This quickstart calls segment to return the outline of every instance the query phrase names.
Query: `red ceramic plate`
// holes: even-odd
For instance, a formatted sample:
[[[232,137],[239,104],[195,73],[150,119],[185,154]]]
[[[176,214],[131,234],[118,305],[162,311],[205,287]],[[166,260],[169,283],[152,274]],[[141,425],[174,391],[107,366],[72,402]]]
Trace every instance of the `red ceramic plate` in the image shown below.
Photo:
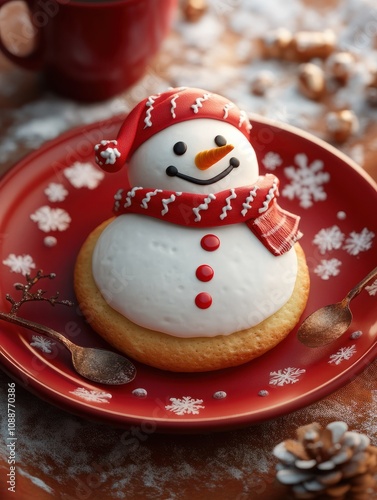
[[[28,389],[42,398],[67,410],[88,418],[122,426],[139,425],[146,431],[153,430],[186,432],[223,429],[256,423],[299,409],[325,396],[348,382],[377,356],[376,282],[372,283],[352,303],[354,320],[348,332],[339,340],[327,347],[313,350],[297,342],[295,330],[276,348],[260,358],[242,366],[211,373],[175,374],[157,370],[137,363],[137,378],[126,386],[106,386],[90,383],[78,376],[72,368],[68,351],[49,339],[0,321],[0,357],[3,368]],[[18,301],[21,293],[13,287],[16,282],[24,282],[26,273],[43,269],[45,273],[57,273],[54,280],[44,279],[35,286],[46,291],[46,298],[59,290],[61,298],[75,300],[72,283],[74,262],[78,251],[87,234],[103,220],[111,215],[113,195],[122,182],[124,172],[104,176],[93,164],[93,145],[101,139],[115,137],[121,122],[119,117],[109,121],[74,130],[49,143],[23,160],[1,179],[1,262],[0,308],[8,312],[11,304],[5,299],[7,292]],[[337,301],[377,264],[377,189],[375,184],[350,160],[326,144],[298,130],[254,117],[251,138],[259,159],[261,172],[274,172],[281,180],[281,205],[301,215],[302,245],[306,253],[311,275],[310,297],[304,316],[323,305]],[[104,342],[91,330],[76,307],[33,302],[22,306],[18,314],[57,329],[77,343],[90,346],[105,346]]]

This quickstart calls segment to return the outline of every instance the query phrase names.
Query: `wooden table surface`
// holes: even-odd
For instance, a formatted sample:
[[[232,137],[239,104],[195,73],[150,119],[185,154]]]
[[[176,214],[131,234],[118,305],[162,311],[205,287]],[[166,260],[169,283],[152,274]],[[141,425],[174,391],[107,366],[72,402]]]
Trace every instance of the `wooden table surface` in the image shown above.
[[[40,75],[27,72],[0,58],[0,174],[4,173],[23,156],[71,127],[100,120],[127,111],[145,96],[168,87],[184,85],[201,87],[226,95],[249,111],[298,126],[331,143],[357,162],[377,181],[377,107],[368,103],[365,89],[370,71],[377,62],[377,11],[373,1],[364,0],[323,2],[307,1],[280,2],[273,0],[243,2],[239,0],[210,1],[209,10],[196,22],[189,22],[181,6],[171,34],[141,82],[105,103],[76,103],[55,95],[45,88]],[[132,499],[189,500],[193,499],[244,500],[251,498],[286,499],[284,488],[275,481],[275,460],[272,454],[273,447],[283,440],[294,436],[298,426],[317,421],[324,425],[335,420],[344,420],[350,428],[367,434],[377,446],[377,360],[342,388],[322,400],[288,415],[247,428],[197,435],[144,434],[133,427],[134,445],[130,450],[125,443],[130,431],[92,422],[65,412],[38,398],[16,383],[17,461],[16,494],[7,490],[8,452],[4,440],[0,445],[0,498],[23,500],[76,499]],[[337,36],[336,51],[345,50],[356,57],[356,72],[346,86],[333,88],[316,101],[303,96],[298,89],[298,72],[301,61],[265,58],[261,51],[260,37],[282,26],[296,32],[300,30],[323,31],[330,28]],[[335,142],[324,121],[328,112],[344,108],[351,109],[360,126],[341,142]],[[1,437],[6,436],[6,393],[12,379],[0,371]],[[259,76],[268,75],[265,95],[255,95],[251,88]],[[326,63],[314,61],[330,75]],[[377,498],[377,486],[370,497]]]

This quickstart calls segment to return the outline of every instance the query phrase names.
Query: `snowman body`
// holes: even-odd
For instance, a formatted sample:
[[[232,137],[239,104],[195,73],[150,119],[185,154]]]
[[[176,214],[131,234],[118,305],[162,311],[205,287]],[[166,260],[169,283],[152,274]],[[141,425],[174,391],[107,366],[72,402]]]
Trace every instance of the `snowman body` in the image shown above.
[[[120,215],[104,230],[95,250],[93,271],[96,282],[111,307],[135,323],[150,329],[164,332],[179,337],[196,337],[225,335],[251,327],[274,313],[285,304],[293,291],[297,267],[295,251],[290,251],[279,257],[272,255],[249,230],[245,225],[233,225],[222,227],[199,229],[178,226],[136,214]]]
[[[115,218],[102,233],[94,249],[92,266],[93,276],[98,288],[109,305],[131,321],[144,327],[178,337],[210,337],[230,334],[256,325],[276,312],[288,301],[294,288],[297,274],[297,257],[293,247],[282,255],[273,255],[244,223],[212,227],[191,227],[175,224],[140,214],[123,214]],[[246,137],[233,125],[210,119],[197,119],[172,125],[152,136],[135,151],[128,166],[128,175],[131,186],[194,192],[200,196],[255,183],[258,177],[258,166],[255,152]],[[198,159],[198,152],[223,148],[224,143],[232,145],[232,150],[208,166]]]

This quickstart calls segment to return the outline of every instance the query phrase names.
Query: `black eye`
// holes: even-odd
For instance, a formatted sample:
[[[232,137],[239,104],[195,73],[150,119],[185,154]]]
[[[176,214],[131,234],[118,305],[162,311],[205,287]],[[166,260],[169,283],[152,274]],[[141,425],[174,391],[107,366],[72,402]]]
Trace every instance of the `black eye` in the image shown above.
[[[182,155],[186,152],[187,148],[187,146],[184,142],[180,141],[174,145],[173,150],[176,155]]]
[[[221,135],[217,135],[214,140],[217,146],[223,146],[227,144],[227,143],[226,139],[222,136]]]

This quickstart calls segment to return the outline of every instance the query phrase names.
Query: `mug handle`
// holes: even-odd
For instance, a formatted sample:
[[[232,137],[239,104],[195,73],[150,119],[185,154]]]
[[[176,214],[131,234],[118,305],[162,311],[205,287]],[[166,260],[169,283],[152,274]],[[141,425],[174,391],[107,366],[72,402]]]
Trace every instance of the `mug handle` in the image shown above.
[[[36,46],[33,51],[29,54],[24,56],[19,56],[10,52],[3,42],[0,32],[0,50],[9,60],[17,65],[26,69],[33,70],[38,70],[42,65],[42,47],[41,38],[38,32],[36,35]],[[0,0],[0,10],[5,4],[14,1],[12,0]],[[30,10],[33,0],[23,0]]]

